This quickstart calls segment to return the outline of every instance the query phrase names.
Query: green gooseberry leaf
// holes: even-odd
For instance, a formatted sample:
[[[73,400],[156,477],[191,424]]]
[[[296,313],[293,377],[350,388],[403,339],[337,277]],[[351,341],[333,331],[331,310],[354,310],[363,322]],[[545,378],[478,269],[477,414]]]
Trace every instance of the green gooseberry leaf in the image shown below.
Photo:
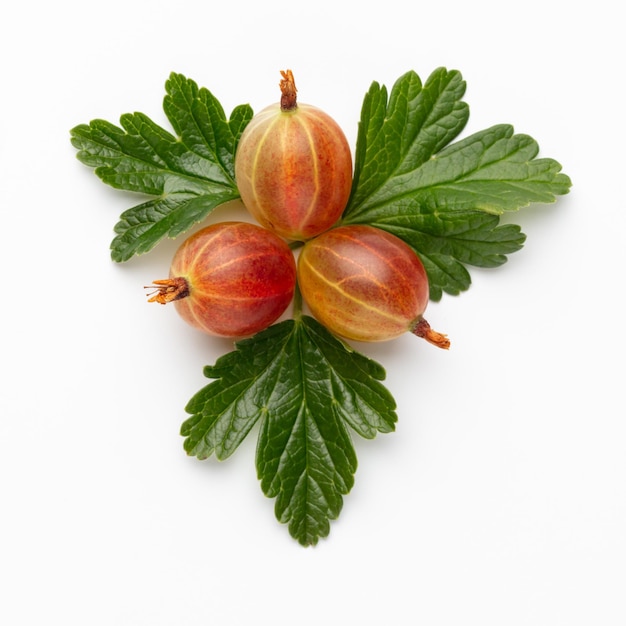
[[[214,380],[193,396],[185,410],[191,415],[181,427],[186,452],[203,460],[213,455],[222,460],[231,455],[255,425],[259,423],[256,465],[263,492],[269,497],[276,498],[275,511],[278,520],[287,524],[291,535],[302,545],[314,545],[329,533],[330,521],[337,518],[342,508],[343,498],[353,486],[357,460],[350,431],[366,438],[393,431],[397,420],[395,400],[381,382],[386,377],[382,366],[348,347],[312,318],[306,315],[294,320],[283,321],[250,338],[236,343],[235,350],[219,358],[214,365],[205,367],[205,376]]]
[[[146,253],[165,237],[174,238],[204,219],[215,207],[240,197],[234,175],[234,156],[241,133],[254,114],[248,105],[237,106],[227,120],[222,106],[211,92],[180,74],[172,73],[167,81],[163,109],[174,130],[175,135],[159,126],[143,113],[122,114],[119,126],[98,119],[77,126],[70,131],[72,144],[78,150],[77,157],[84,164],[91,167],[103,182],[115,188],[149,196],[144,201],[123,212],[115,228],[116,235],[111,244],[111,256],[115,262],[124,262],[138,254]]]
[[[499,225],[499,215],[536,203],[552,203],[560,195],[568,193],[572,182],[561,170],[561,165],[553,159],[537,157],[539,150],[537,142],[527,135],[515,134],[512,125],[497,125],[453,142],[465,127],[469,116],[469,107],[461,101],[466,86],[458,71],[438,67],[423,85],[416,72],[408,72],[397,80],[388,96],[386,88],[374,82],[364,98],[358,132],[352,193],[342,218],[342,224],[369,224],[386,230],[406,241],[419,254],[428,272],[432,299],[439,300],[443,292],[456,294],[469,288],[471,278],[464,266],[494,267],[506,261],[506,255],[519,250],[526,239],[519,227],[511,224]]]

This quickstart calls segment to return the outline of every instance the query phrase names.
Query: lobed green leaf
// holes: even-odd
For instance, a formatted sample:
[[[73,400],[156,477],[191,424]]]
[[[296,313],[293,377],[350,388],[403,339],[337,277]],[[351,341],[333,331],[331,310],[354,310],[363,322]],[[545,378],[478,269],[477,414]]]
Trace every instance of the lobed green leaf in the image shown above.
[[[216,98],[208,91],[180,74],[172,73],[167,82],[163,108],[177,135],[168,132],[142,113],[125,114],[120,117],[120,127],[100,119],[71,129],[71,142],[78,149],[77,158],[86,165],[93,168],[100,180],[115,188],[153,197],[124,212],[115,228],[116,236],[111,243],[111,256],[118,263],[152,249],[163,237],[175,237],[206,217],[217,206],[240,196],[234,180],[234,157],[240,134],[252,117],[252,109],[246,105],[235,107],[229,120]]]
[[[364,98],[357,140],[354,181],[350,200],[341,220],[343,224],[363,223],[379,227],[401,237],[420,255],[428,272],[432,299],[440,300],[442,293],[457,294],[470,287],[471,278],[465,266],[495,267],[505,262],[507,255],[523,247],[525,236],[516,225],[498,226],[499,215],[507,211],[514,211],[533,203],[551,203],[559,195],[568,193],[572,182],[561,170],[560,164],[552,159],[537,158],[539,147],[531,137],[515,133],[510,125],[497,125],[450,144],[463,128],[468,118],[468,107],[458,100],[464,95],[465,85],[458,72],[438,68],[429,78],[423,88],[417,76],[410,71],[396,82],[388,99],[386,89],[374,83]]]
[[[357,462],[348,426],[362,436],[372,438],[379,432],[391,432],[397,419],[393,397],[381,383],[385,376],[384,369],[377,363],[350,349],[312,318],[305,316],[297,320],[287,320],[237,344],[235,350],[220,358],[214,366],[205,368],[205,376],[216,379],[198,392],[188,403],[186,411],[192,415],[182,424],[181,433],[185,438],[184,447],[188,453],[204,459],[213,454],[221,460],[231,455],[255,424],[260,422],[256,465],[262,489],[267,496],[276,498],[275,508],[277,520],[288,524],[291,535],[303,545],[312,545],[328,534],[331,520],[339,515],[345,496],[353,485]]]

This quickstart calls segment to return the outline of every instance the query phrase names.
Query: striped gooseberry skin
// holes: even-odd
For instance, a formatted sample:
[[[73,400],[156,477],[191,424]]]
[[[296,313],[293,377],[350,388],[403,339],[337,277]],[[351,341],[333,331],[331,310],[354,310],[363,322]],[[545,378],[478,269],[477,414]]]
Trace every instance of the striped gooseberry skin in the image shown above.
[[[150,300],[164,303],[173,301],[180,316],[189,324],[211,335],[238,338],[249,336],[266,328],[279,318],[292,300],[296,282],[296,266],[293,254],[285,241],[273,233],[257,225],[244,222],[223,222],[204,228],[185,240],[177,250],[171,264],[169,279],[153,282],[160,292]]]
[[[407,332],[412,332],[421,319],[429,301],[429,288],[427,274],[418,256],[408,245],[395,236],[375,227],[364,225],[348,225],[335,228],[306,243],[298,258],[298,279],[302,295],[315,317],[330,330],[348,339],[369,342],[389,340]]]
[[[287,239],[305,241],[331,228],[339,219],[349,199],[352,181],[352,158],[348,141],[338,124],[328,115],[317,107],[299,103],[292,110],[283,110],[279,104],[272,105],[259,112],[244,130],[238,144],[235,161],[235,177],[243,203],[259,223]]]

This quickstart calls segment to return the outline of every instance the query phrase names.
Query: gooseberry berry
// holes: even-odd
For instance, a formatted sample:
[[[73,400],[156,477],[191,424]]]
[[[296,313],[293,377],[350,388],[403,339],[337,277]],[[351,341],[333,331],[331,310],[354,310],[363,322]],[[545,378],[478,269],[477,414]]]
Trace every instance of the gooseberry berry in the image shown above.
[[[313,315],[330,330],[348,339],[369,342],[389,340],[406,332],[411,332],[442,348],[449,348],[448,337],[433,330],[423,316],[429,300],[428,278],[423,264],[413,249],[396,236],[375,227],[366,225],[347,225],[334,228],[307,242],[302,249],[298,261],[298,279],[301,292]]]
[[[280,102],[269,106],[256,114],[244,130],[238,144],[235,160],[235,179],[243,202],[257,222],[287,239],[305,241],[332,227],[342,214],[350,195],[352,180],[352,156],[346,137],[337,123],[326,113],[314,106],[297,102],[295,82],[291,70],[281,72],[283,79],[280,84],[282,96]]]
[[[292,300],[296,281],[296,266],[293,254],[284,240],[258,225],[244,222],[221,222],[204,228],[187,238],[177,250],[171,263],[169,279],[155,280],[152,286],[157,290],[152,293],[149,301],[164,304],[173,301],[178,312],[185,321],[208,334],[235,338],[249,336],[266,328],[280,317]]]

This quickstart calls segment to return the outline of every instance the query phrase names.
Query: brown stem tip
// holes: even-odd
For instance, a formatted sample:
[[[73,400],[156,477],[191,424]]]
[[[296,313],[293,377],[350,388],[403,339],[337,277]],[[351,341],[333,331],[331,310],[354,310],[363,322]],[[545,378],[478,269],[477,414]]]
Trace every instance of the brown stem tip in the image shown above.
[[[446,335],[445,335],[433,330],[425,319],[420,319],[411,331],[415,335],[442,349],[449,349],[450,345],[450,342]]]
[[[180,277],[168,279],[155,280],[151,286],[145,287],[157,289],[151,293],[148,302],[157,302],[161,304],[165,304],[177,300],[187,297],[190,293],[187,279]]]
[[[280,105],[282,111],[290,111],[297,108],[297,99],[296,95],[297,91],[294,78],[292,71],[288,69],[284,71],[281,70],[282,80],[280,81],[281,97]]]

